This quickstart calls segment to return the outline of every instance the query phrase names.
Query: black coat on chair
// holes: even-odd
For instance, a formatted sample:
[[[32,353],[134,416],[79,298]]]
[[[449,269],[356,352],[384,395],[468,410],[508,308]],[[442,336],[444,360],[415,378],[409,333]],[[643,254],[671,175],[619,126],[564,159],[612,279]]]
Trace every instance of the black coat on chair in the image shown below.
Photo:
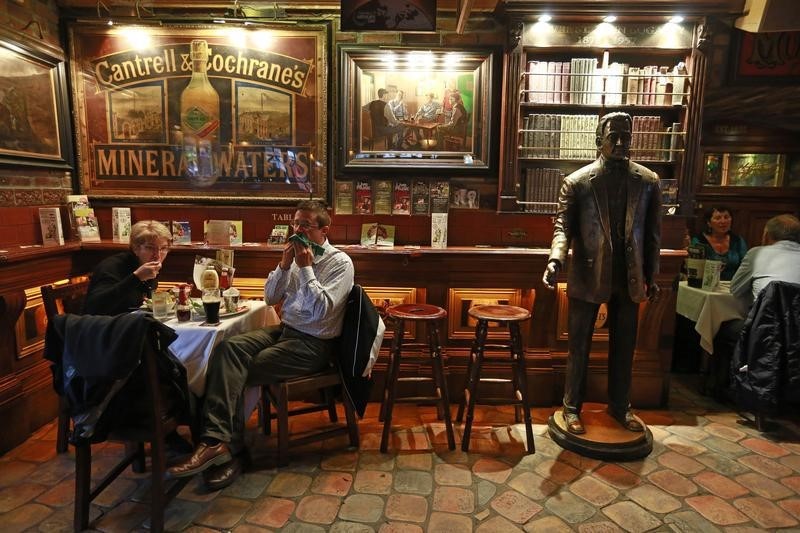
[[[758,414],[774,414],[785,404],[800,404],[800,313],[800,285],[781,281],[771,281],[759,294],[748,315],[734,351],[731,372],[736,401],[740,409]]]

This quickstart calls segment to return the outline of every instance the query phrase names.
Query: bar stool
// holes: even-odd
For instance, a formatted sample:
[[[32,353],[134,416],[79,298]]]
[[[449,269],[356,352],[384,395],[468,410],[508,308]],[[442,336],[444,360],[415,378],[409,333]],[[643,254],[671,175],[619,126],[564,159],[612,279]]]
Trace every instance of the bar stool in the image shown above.
[[[394,403],[412,403],[426,405],[436,405],[440,416],[444,418],[449,450],[455,450],[455,442],[446,383],[441,355],[441,346],[439,336],[438,321],[448,315],[443,308],[428,304],[415,303],[390,306],[386,310],[386,315],[395,320],[394,336],[390,353],[390,361],[386,379],[383,401],[380,414],[384,424],[380,448],[382,454],[387,452]],[[406,362],[430,365],[432,377],[420,376],[399,377],[401,362],[401,352],[403,348],[420,348],[429,352],[429,357],[406,357]],[[433,381],[435,390],[433,396],[396,397],[398,382],[410,382]],[[426,322],[428,343],[403,343],[404,326],[407,320],[419,323]]]
[[[520,410],[522,411],[526,428],[527,445],[529,454],[535,452],[527,388],[526,368],[519,323],[530,318],[530,312],[520,307],[508,305],[476,305],[469,309],[468,314],[477,320],[475,335],[467,370],[467,381],[457,414],[456,420],[461,423],[466,403],[466,422],[464,428],[461,447],[464,452],[468,452],[475,405],[478,400],[478,386],[479,382],[511,383],[514,389],[514,398],[504,398],[492,397],[480,398],[479,403],[486,405],[515,405],[515,422],[520,422]],[[489,321],[504,324],[508,327],[511,342],[502,344],[486,344]],[[500,364],[511,364],[512,378],[480,378],[481,368],[485,362]],[[510,359],[503,356],[484,356],[485,348],[510,349]]]

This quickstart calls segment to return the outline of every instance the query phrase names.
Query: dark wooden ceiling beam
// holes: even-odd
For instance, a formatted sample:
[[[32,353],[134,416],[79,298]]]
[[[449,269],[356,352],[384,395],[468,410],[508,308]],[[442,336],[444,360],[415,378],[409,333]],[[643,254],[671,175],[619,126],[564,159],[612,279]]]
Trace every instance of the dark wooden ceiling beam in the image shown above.
[[[463,34],[465,30],[467,23],[469,17],[474,5],[474,0],[459,0],[458,4],[457,13],[456,34]]]

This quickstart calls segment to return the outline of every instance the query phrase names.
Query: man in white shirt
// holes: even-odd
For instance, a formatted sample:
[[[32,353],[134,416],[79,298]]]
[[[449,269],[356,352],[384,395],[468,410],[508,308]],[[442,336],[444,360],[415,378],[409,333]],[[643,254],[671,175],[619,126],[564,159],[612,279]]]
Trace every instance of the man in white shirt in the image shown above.
[[[287,241],[280,262],[269,275],[265,285],[265,300],[272,305],[282,301],[280,325],[238,335],[221,343],[215,349],[208,368],[206,394],[202,409],[203,430],[200,442],[191,456],[184,462],[168,469],[173,477],[186,477],[202,472],[209,488],[217,490],[231,484],[242,470],[236,455],[241,450],[244,419],[241,407],[241,398],[246,387],[271,383],[324,370],[329,364],[335,340],[341,333],[347,298],[353,286],[354,268],[348,255],[332,246],[327,238],[331,220],[325,205],[317,201],[304,201],[298,204],[293,225],[295,233],[303,235],[310,243],[308,247],[295,240]]]
[[[750,307],[760,292],[770,281],[777,280],[795,283],[800,283],[800,222],[794,215],[784,214],[773,217],[766,223],[762,239],[763,246],[755,247],[747,252],[731,281],[731,292]]]

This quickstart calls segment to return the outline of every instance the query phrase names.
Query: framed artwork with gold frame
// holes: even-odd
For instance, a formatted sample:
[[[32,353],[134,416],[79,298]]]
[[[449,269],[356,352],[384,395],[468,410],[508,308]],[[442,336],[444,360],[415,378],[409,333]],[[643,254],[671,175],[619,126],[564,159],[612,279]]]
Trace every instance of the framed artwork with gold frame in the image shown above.
[[[0,164],[64,168],[72,168],[72,147],[68,124],[68,99],[66,95],[66,67],[64,61],[43,50],[5,38],[5,34],[0,27]]]
[[[384,335],[384,339],[392,339],[394,336],[394,329],[390,323],[386,320],[385,311],[389,306],[403,304],[410,304],[425,300],[425,289],[412,288],[380,287],[362,287],[375,306],[379,313],[386,323],[386,331]],[[404,321],[405,328],[404,333],[404,339],[411,340],[416,338],[416,324],[412,321]]]
[[[70,67],[77,132],[81,190],[91,197],[160,200],[202,199],[218,203],[235,202],[283,203],[303,199],[327,197],[328,151],[328,27],[327,23],[269,27],[181,25],[127,26],[75,23],[69,27]]]
[[[339,83],[340,138],[339,169],[343,171],[366,172],[369,168],[424,169],[439,172],[446,169],[462,172],[489,172],[497,168],[499,127],[499,57],[496,50],[488,49],[413,49],[347,45],[339,47],[340,78]]]
[[[519,289],[503,289],[453,288],[448,290],[448,339],[474,339],[476,322],[468,313],[469,309],[476,305],[496,305],[500,304],[520,306],[522,302],[523,291]],[[490,321],[488,330],[487,339],[509,339],[508,329]]]
[[[568,340],[568,325],[569,299],[567,295],[567,283],[557,283],[557,307],[558,311],[557,320],[557,340],[562,341]],[[608,341],[609,337],[607,318],[607,306],[604,302],[599,308],[592,337],[593,341]]]

